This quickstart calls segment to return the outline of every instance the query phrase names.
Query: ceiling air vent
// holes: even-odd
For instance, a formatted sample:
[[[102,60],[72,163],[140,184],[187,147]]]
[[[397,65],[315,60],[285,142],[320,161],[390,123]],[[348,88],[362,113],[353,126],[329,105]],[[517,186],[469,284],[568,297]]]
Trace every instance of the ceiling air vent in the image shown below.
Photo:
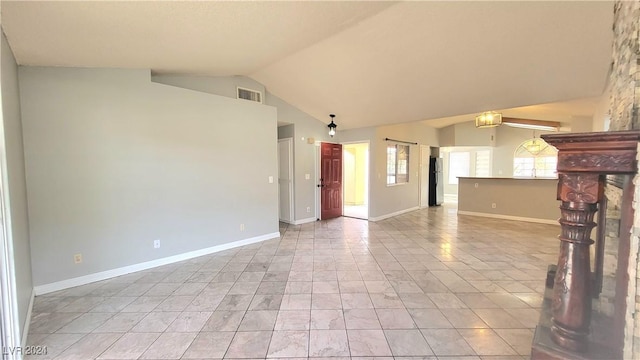
[[[259,91],[245,88],[237,87],[237,98],[251,101],[259,103],[262,103],[262,93]]]

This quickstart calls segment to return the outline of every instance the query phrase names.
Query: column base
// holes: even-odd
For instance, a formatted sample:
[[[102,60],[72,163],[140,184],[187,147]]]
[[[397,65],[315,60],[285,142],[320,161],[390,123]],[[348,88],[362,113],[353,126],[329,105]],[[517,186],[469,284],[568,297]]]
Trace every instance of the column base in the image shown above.
[[[555,324],[552,319],[553,324],[551,327],[551,337],[554,342],[564,348],[573,351],[581,353],[587,352],[588,348],[587,337],[588,334],[582,332],[578,332],[564,329]]]
[[[609,334],[611,331],[611,323],[601,316],[595,316],[593,325],[593,333],[586,338],[586,352],[581,352],[569,350],[560,345],[555,342],[552,327],[554,327],[551,315],[551,301],[552,289],[546,289],[541,309],[541,315],[533,339],[531,351],[531,359],[538,360],[589,360],[622,359],[622,351],[613,347],[608,339],[603,338],[603,334]]]

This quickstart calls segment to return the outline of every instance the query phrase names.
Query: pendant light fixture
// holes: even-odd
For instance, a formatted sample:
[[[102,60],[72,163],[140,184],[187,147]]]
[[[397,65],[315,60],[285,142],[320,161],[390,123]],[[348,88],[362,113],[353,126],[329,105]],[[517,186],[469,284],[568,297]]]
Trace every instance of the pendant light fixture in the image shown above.
[[[538,155],[541,151],[541,144],[534,138],[530,143],[525,146],[525,147],[529,153],[530,153],[534,156]]]
[[[536,156],[544,149],[542,146],[542,140],[538,141],[539,139],[536,138],[536,134],[534,130],[533,133],[533,138],[531,142],[525,145],[525,148],[531,155]]]
[[[334,122],[335,114],[330,114],[331,121],[329,125],[328,123],[329,133],[329,134],[332,138],[335,135],[337,126]]]
[[[490,112],[485,112],[475,117],[475,124],[477,128],[487,128],[494,127],[498,126],[502,124],[502,114],[492,111],[488,111]]]

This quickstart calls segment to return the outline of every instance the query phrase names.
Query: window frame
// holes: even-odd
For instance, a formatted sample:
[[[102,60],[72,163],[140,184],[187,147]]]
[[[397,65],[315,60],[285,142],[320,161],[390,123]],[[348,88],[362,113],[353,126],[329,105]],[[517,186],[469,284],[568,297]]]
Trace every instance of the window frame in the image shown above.
[[[477,177],[492,177],[492,151],[489,149],[483,149],[481,150],[476,150],[475,153],[474,176]],[[479,159],[486,160],[486,169],[480,166]],[[479,174],[479,169],[481,170],[481,174]]]
[[[407,184],[410,180],[409,170],[410,166],[410,145],[394,144],[392,145],[387,145],[386,184],[388,186],[394,186]]]
[[[513,159],[513,178],[546,179],[550,179],[557,178],[557,155],[558,151],[552,146],[548,144],[541,138],[532,138],[524,141],[517,146],[514,152]],[[528,151],[525,147],[532,142],[540,142],[541,150],[535,154]]]

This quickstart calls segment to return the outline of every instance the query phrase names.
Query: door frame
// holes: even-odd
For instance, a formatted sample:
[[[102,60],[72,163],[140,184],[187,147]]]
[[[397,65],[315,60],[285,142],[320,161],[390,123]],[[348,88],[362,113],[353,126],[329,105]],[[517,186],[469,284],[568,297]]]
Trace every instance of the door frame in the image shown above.
[[[320,179],[319,177],[321,173],[321,168],[320,170],[321,162],[321,141],[317,141],[314,143],[315,149],[314,165],[315,193],[315,213],[316,221],[321,220],[321,196]]]
[[[0,322],[2,337],[0,340],[3,352],[6,349],[8,353],[4,359],[17,359],[22,357],[18,352],[22,342],[27,339],[21,339],[20,326],[17,302],[17,297],[14,261],[14,254],[11,227],[10,208],[10,203],[7,194],[7,186],[8,182],[6,162],[6,153],[4,150],[4,141],[0,141],[2,154],[0,154],[0,189],[0,287],[3,295],[0,301]]]
[[[316,209],[316,221],[322,220],[321,196],[320,177],[322,173],[321,166],[321,143],[339,144],[343,144],[338,142],[332,141],[317,141],[314,143],[316,152],[315,161],[315,177],[316,185],[315,183],[316,193],[315,197]]]
[[[322,195],[323,187],[319,186],[321,185],[320,176],[322,176],[322,145],[325,144],[336,145],[340,146],[340,170],[341,174],[340,179],[340,199],[341,203],[340,210],[340,217],[342,217],[344,208],[343,199],[344,198],[343,193],[344,188],[343,181],[344,177],[343,170],[343,160],[344,152],[342,148],[342,143],[333,141],[330,142],[326,141],[320,141],[318,148],[318,163],[317,172],[318,186],[317,184],[319,198],[318,205],[319,209],[318,213],[319,219],[322,219]]]
[[[295,222],[295,218],[294,195],[294,184],[293,157],[293,137],[288,138],[278,139],[278,143],[283,142],[287,142],[289,163],[289,169],[288,169],[290,181],[289,192],[289,209],[290,219],[286,220],[280,219],[280,187],[278,183],[278,209],[279,221],[286,222],[292,224]],[[278,167],[280,167],[280,164],[278,160]]]
[[[344,217],[344,209],[345,203],[344,198],[345,194],[344,185],[344,177],[345,173],[344,168],[344,145],[357,144],[367,144],[368,159],[367,170],[367,174],[365,174],[367,181],[366,201],[367,213],[367,219],[362,220],[369,220],[370,204],[371,180],[370,176],[371,170],[371,147],[370,140],[361,140],[363,141],[358,141],[340,142],[343,146],[343,167],[342,176],[343,174],[342,185],[343,189],[342,190],[343,200],[342,198],[343,212]]]

